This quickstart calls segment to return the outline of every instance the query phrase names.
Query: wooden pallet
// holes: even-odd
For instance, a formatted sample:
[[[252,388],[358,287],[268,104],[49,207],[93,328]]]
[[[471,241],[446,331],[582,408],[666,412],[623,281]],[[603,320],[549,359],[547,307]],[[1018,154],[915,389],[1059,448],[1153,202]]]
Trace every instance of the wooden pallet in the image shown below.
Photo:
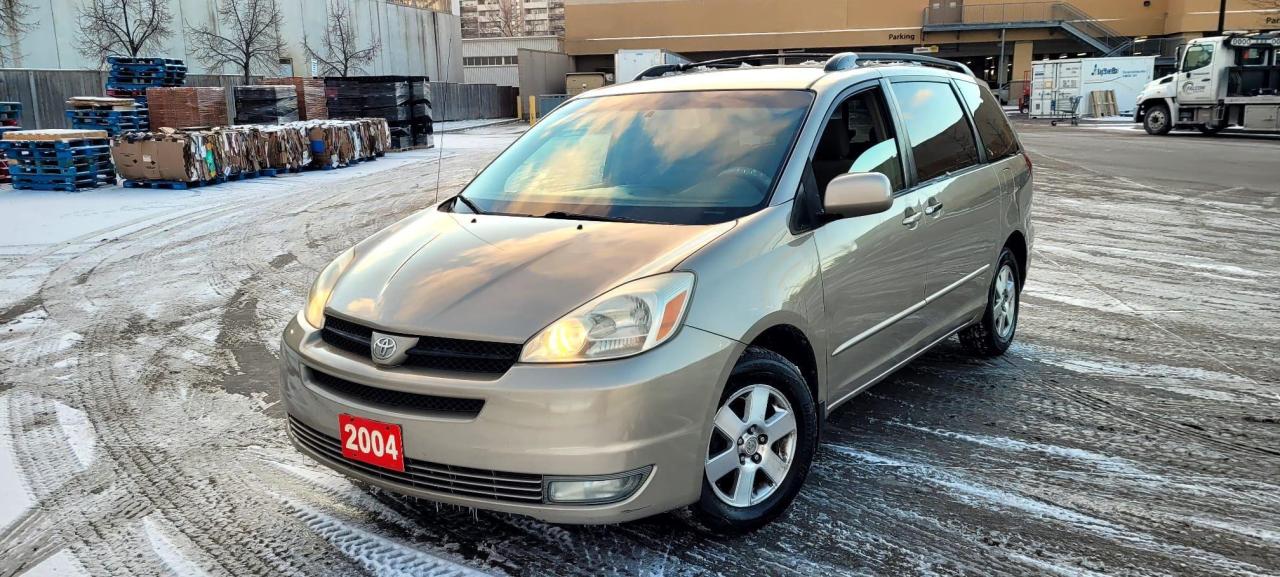
[[[1091,91],[1089,95],[1090,101],[1090,115],[1093,117],[1107,117],[1119,115],[1119,109],[1116,101],[1115,92],[1112,90],[1102,90],[1098,91]]]

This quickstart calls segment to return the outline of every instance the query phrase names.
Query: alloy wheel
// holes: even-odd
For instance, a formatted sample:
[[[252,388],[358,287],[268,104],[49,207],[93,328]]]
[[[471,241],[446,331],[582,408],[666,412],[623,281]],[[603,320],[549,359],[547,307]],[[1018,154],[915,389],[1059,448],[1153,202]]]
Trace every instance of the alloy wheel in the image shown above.
[[[733,507],[748,507],[759,503],[771,496],[782,484],[791,466],[796,447],[797,425],[793,410],[785,395],[769,385],[755,384],[741,389],[726,400],[715,415],[713,431],[704,467],[708,482],[719,499]]]
[[[1012,268],[1007,266],[1002,266],[997,276],[994,289],[995,297],[992,302],[994,327],[998,336],[1003,340],[1007,340],[1011,336],[1016,324],[1018,308],[1018,292]]]

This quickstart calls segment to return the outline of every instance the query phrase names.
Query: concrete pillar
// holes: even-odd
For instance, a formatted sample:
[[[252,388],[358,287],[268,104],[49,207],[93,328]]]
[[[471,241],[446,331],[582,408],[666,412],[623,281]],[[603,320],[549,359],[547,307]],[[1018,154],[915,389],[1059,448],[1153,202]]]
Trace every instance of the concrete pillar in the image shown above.
[[[1027,86],[1025,80],[1029,80],[1033,58],[1033,41],[1019,41],[1014,44],[1012,62],[1012,78],[1010,79],[1008,97],[1010,103],[1016,103],[1022,96]]]

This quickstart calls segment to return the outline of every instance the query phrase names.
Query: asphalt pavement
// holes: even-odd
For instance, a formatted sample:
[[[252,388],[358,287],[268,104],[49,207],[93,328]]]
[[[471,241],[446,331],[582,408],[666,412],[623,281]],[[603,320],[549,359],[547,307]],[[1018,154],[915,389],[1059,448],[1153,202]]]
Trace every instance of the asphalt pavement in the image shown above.
[[[111,197],[99,196],[78,213],[65,196],[47,197],[62,218],[97,223],[83,230],[0,244],[0,575],[461,575],[473,572],[518,575],[1134,575],[1251,576],[1280,574],[1280,250],[1280,141],[1244,135],[1151,137],[1125,126],[1073,127],[1019,123],[1034,164],[1036,237],[1016,345],[1001,359],[974,360],[948,341],[834,413],[807,486],[781,520],[746,537],[713,536],[681,511],[619,526],[556,526],[521,517],[443,507],[357,486],[295,452],[287,441],[277,388],[277,337],[322,265],[350,245],[458,188],[520,131],[514,124],[448,135],[442,151],[409,161],[379,160],[348,176],[339,171],[229,184],[176,198],[155,190],[151,210],[124,218],[110,211]],[[42,198],[0,188],[0,232],[40,222]],[[30,201],[18,223],[5,205]]]

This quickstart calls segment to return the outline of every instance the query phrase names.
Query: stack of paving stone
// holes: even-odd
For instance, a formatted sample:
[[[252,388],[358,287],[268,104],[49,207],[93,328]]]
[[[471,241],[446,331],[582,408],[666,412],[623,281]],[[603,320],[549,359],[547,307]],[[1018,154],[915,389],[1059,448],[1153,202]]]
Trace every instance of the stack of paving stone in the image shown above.
[[[95,130],[52,129],[6,132],[0,140],[0,149],[5,155],[14,189],[76,191],[86,188],[115,184],[116,176],[111,160],[109,141],[105,131]]]

